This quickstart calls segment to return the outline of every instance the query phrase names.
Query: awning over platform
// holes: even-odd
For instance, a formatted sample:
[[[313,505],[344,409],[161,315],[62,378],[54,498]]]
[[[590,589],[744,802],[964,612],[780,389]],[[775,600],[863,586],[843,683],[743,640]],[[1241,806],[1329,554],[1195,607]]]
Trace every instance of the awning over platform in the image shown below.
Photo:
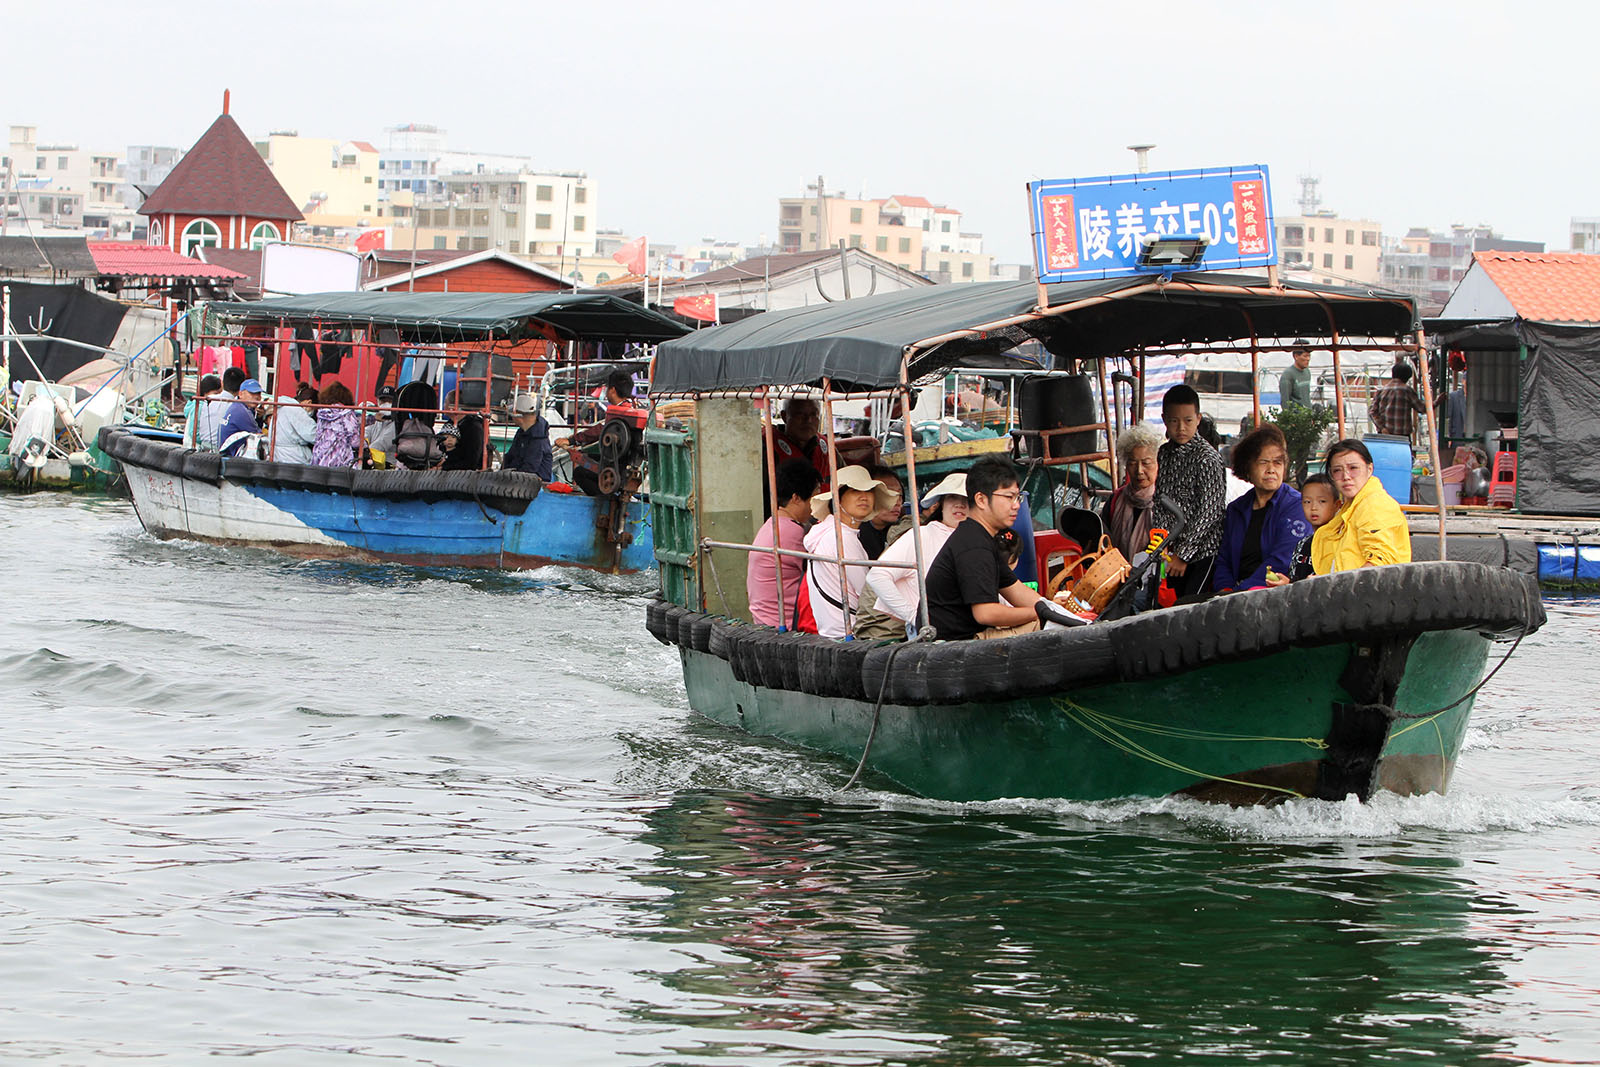
[[[670,318],[610,293],[584,291],[507,294],[472,292],[440,293],[343,292],[314,294],[258,301],[214,304],[212,309],[231,321],[394,327],[407,342],[430,343],[485,339],[523,340],[555,333],[559,338],[624,343],[656,343],[683,336],[688,329]]]
[[[1194,273],[1163,280],[1158,276],[1060,283],[1048,287],[1050,308],[1077,305],[1063,312],[1036,314],[1039,287],[1032,283],[987,283],[934,286],[760,315],[690,335],[661,346],[652,387],[662,393],[819,384],[826,377],[839,389],[880,389],[896,383],[905,350],[918,349],[910,371],[915,378],[949,366],[990,366],[1008,362],[1005,353],[1020,343],[1036,339],[1057,356],[1088,358],[1119,354],[1136,348],[1257,338],[1327,337],[1335,328],[1341,337],[1407,338],[1416,329],[1414,304],[1400,293],[1287,283],[1275,290],[1258,276]]]

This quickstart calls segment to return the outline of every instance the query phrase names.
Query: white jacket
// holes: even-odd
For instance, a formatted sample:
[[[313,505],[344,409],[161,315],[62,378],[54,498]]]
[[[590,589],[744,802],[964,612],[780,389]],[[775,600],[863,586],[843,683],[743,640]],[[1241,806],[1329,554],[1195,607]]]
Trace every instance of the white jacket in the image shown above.
[[[839,578],[840,566],[836,563],[808,560],[806,578],[811,610],[822,636],[841,638],[848,636],[843,610],[828,600],[848,605],[853,615],[857,608],[859,593],[865,584],[868,567],[844,567],[847,597],[840,597]],[[829,515],[815,525],[804,537],[805,551],[819,555],[837,556],[839,547],[835,532],[837,521],[834,515]],[[847,526],[841,527],[844,559],[866,559],[867,555],[860,541],[858,531]]]
[[[916,570],[906,568],[872,568],[868,574],[867,581],[875,592],[879,609],[904,621],[916,623],[920,601]],[[955,529],[938,520],[920,526],[923,576]],[[880,561],[916,563],[916,536],[918,529],[911,529],[901,536],[880,555]]]

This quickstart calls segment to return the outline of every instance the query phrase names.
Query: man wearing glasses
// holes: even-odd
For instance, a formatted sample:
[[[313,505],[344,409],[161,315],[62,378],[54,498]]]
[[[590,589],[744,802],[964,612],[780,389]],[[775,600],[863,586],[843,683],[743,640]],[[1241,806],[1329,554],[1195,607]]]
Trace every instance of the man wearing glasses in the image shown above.
[[[967,473],[968,514],[935,557],[926,579],[929,604],[929,620],[941,639],[986,639],[1017,635],[1037,630],[1053,605],[1016,579],[997,535],[1011,528],[1021,506],[1022,493],[1014,466],[1007,459],[992,457],[977,461]],[[1049,617],[1062,614],[1058,608]]]

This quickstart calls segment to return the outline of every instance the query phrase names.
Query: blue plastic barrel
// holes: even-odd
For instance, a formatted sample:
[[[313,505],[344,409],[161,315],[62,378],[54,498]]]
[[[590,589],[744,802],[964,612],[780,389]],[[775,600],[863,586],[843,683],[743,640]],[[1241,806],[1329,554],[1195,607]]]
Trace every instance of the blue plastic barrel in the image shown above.
[[[1375,475],[1379,478],[1386,492],[1400,504],[1410,504],[1412,493],[1412,453],[1409,439],[1396,435],[1368,434],[1361,439],[1373,457]]]

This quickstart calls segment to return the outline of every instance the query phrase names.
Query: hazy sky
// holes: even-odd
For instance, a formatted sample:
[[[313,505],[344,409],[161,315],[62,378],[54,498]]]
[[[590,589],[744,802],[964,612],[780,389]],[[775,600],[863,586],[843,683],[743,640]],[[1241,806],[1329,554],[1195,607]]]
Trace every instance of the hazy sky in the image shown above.
[[[1173,2],[1025,3],[1020,2],[602,3],[283,0],[270,4],[92,3],[7,5],[7,69],[0,121],[37,124],[42,138],[119,149],[130,143],[191,144],[219,112],[223,88],[232,89],[233,115],[253,138],[277,128],[382,144],[384,127],[413,121],[445,127],[455,148],[530,154],[541,167],[584,170],[600,183],[599,225],[678,244],[708,236],[748,243],[776,234],[777,197],[801,195],[818,174],[850,195],[918,194],[958,207],[1003,262],[1027,257],[1026,180],[1132,171],[1131,142],[1155,142],[1152,170],[1260,162],[1271,166],[1277,212],[1296,214],[1301,173],[1319,175],[1324,208],[1378,220],[1389,235],[1412,227],[1487,222],[1508,236],[1565,249],[1569,216],[1600,214],[1600,141],[1591,134],[1600,73],[1587,56],[1600,28],[1600,5],[1574,2]]]

